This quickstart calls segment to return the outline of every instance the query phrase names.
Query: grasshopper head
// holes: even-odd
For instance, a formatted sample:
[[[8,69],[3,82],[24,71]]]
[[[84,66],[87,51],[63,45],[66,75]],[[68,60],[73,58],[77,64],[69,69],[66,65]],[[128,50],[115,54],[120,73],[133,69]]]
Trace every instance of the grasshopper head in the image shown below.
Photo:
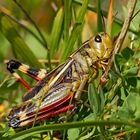
[[[93,50],[94,55],[99,59],[104,59],[105,57],[105,59],[110,57],[113,47],[112,49],[112,43],[111,39],[108,35],[107,33],[102,32],[97,34],[92,38],[90,40],[90,45]]]

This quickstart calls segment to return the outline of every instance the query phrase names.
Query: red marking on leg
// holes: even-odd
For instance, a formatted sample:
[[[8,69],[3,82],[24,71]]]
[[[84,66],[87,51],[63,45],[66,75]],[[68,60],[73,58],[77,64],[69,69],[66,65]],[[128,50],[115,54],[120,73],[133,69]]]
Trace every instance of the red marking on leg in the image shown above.
[[[67,101],[71,98],[72,98],[72,95],[70,95],[66,96],[65,98],[63,98],[49,106],[45,107],[44,107],[38,111],[41,113],[52,110],[53,109],[59,106]]]
[[[38,111],[38,115],[49,111],[54,109],[58,107],[69,100],[71,97],[72,99],[72,95],[69,95],[65,97],[52,104],[48,106],[47,105],[39,109],[41,110]],[[32,117],[37,113],[35,112],[34,112],[30,114],[27,114],[28,117]]]
[[[21,78],[19,78],[18,81],[21,82],[29,91],[32,87],[30,85]]]
[[[31,87],[28,83],[24,81],[25,80],[21,78],[18,74],[14,72],[14,73],[11,74],[21,83],[28,89],[31,89]]]
[[[74,106],[73,104],[70,104],[57,110],[52,110],[52,111],[45,114],[45,113],[40,115],[40,116],[37,117],[36,121],[43,120],[47,118],[49,118],[56,115],[61,113],[64,112],[65,112],[75,107]],[[25,126],[33,123],[34,122],[34,118],[33,117],[31,118],[21,122],[20,126]]]
[[[58,114],[62,112],[65,112],[74,107],[74,105],[72,104],[67,105],[63,103],[69,103],[69,101],[73,96],[74,95],[70,93],[69,95],[63,98],[49,106],[44,107],[39,110],[36,121],[46,119],[44,118],[48,118]],[[34,122],[34,118],[36,114],[36,112],[32,112],[34,113],[28,114],[25,115],[29,117],[26,117],[26,119],[21,120],[22,124],[20,125],[23,126],[28,124],[32,124]]]
[[[38,81],[42,80],[42,78],[32,75],[28,73],[27,73],[29,76]]]
[[[69,105],[68,105],[58,110],[52,111],[46,114],[41,114],[43,115],[38,116],[36,120],[39,121],[37,120],[42,120],[46,118],[48,118],[61,113],[64,112],[65,112],[70,109],[74,107],[74,106],[75,105],[71,104]]]

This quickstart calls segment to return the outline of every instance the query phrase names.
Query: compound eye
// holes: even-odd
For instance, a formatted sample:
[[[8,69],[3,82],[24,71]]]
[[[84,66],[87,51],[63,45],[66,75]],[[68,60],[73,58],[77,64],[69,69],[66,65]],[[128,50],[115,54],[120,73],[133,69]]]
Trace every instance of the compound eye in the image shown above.
[[[101,43],[102,41],[102,40],[101,36],[97,34],[94,39],[96,41],[94,42]]]

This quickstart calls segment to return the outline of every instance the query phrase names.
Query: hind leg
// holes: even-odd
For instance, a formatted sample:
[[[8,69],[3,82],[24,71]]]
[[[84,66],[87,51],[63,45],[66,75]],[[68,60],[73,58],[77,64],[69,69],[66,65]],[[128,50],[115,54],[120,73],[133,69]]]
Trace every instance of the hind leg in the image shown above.
[[[16,70],[18,70],[26,74],[32,78],[38,81],[43,79],[47,74],[48,73],[47,70],[43,69],[42,69],[31,67],[18,61],[14,60],[8,60],[10,61],[6,62],[7,66],[7,70],[11,72],[9,73],[13,73],[11,74],[20,82],[28,89],[32,88],[31,87],[28,83],[23,80],[15,71]]]

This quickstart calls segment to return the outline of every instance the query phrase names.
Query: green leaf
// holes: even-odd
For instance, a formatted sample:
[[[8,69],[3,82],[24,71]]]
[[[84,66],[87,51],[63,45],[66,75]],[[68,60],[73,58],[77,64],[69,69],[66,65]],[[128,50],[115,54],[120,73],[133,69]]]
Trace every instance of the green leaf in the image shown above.
[[[96,128],[95,126],[91,131],[87,133],[87,135],[80,137],[79,140],[84,140],[91,139],[91,138],[95,132]]]
[[[84,0],[81,8],[78,15],[76,22],[78,23],[82,23],[84,19],[87,9],[87,8],[89,1],[90,0]]]
[[[64,14],[63,7],[61,8],[60,9],[57,14],[54,20],[53,26],[50,39],[49,43],[49,47],[51,51],[50,50],[51,59],[52,57],[58,49],[59,45],[59,41],[61,37],[62,31],[62,26]]]
[[[122,56],[122,55],[119,54],[115,54],[114,61],[115,69],[117,73],[120,73],[121,71],[121,69],[126,61]]]
[[[81,24],[79,27],[79,24],[76,24],[72,31],[71,36],[68,40],[68,44],[67,42],[65,47],[60,61],[63,62],[65,61],[68,56],[69,56],[73,49],[73,47],[77,39],[77,33],[78,35],[81,29]]]
[[[15,79],[11,78],[6,78],[0,85],[0,95],[1,95],[5,93],[9,92],[17,88],[18,86],[18,85]]]
[[[88,98],[91,108],[95,113],[96,114],[98,114],[100,109],[100,106],[99,103],[100,105],[99,100],[99,96],[97,92],[97,90],[94,84],[92,83],[90,83],[88,87]]]
[[[96,116],[95,113],[91,113],[83,119],[85,120],[83,121],[95,121],[96,120]]]
[[[65,44],[68,40],[69,36],[69,29],[71,21],[71,16],[72,18],[71,14],[72,2],[72,0],[64,0],[64,42]]]
[[[119,63],[121,62],[122,56],[118,54],[116,54],[114,58],[115,71],[116,69],[117,73],[120,73],[120,67]]]
[[[80,132],[78,128],[72,128],[74,129],[69,129],[68,132],[68,140],[77,140],[78,137]]]
[[[96,4],[97,11],[96,9],[97,13],[97,32],[103,32],[104,31],[103,26],[103,19],[101,13],[101,0],[97,0],[97,6]]]
[[[99,86],[99,90],[100,102],[101,102],[100,105],[100,110],[103,111],[105,104],[105,98],[103,90],[101,86]]]
[[[127,78],[126,80],[128,84],[134,87],[138,86],[137,85],[137,78],[135,77],[130,77],[132,78]]]
[[[126,100],[126,93],[124,87],[121,87],[120,90],[121,94],[121,98],[123,101]]]
[[[131,58],[132,58],[132,57],[134,53],[130,48],[127,47],[125,48],[121,51],[122,56],[127,60]]]
[[[125,120],[127,117],[128,121],[130,120],[133,120],[140,119],[140,96],[138,94],[134,93],[130,93],[124,102],[119,112],[118,111],[118,115],[120,119]]]
[[[11,22],[10,21],[7,17],[2,14],[0,14],[0,30],[7,39],[11,44],[13,50],[16,54],[18,57],[27,62],[33,66],[39,67],[43,67],[42,66],[38,61],[36,57],[30,49],[25,42],[20,36],[15,28],[13,23]]]
[[[74,26],[72,31],[71,34],[71,35],[68,40],[66,44],[64,45],[66,45],[62,54],[61,60],[59,61],[64,62],[66,59],[71,53],[73,49],[75,43],[78,38],[78,37],[82,31],[82,27],[84,19],[84,17],[86,13],[87,8],[89,0],[84,0],[83,4],[79,12],[78,17],[77,17],[75,26]]]
[[[134,67],[133,67],[129,69],[124,71],[123,74],[123,76],[128,77],[136,76],[138,72],[139,68],[138,66]]]
[[[138,50],[137,52],[136,50],[135,57],[136,58],[138,58],[139,60],[140,56],[140,50]]]

